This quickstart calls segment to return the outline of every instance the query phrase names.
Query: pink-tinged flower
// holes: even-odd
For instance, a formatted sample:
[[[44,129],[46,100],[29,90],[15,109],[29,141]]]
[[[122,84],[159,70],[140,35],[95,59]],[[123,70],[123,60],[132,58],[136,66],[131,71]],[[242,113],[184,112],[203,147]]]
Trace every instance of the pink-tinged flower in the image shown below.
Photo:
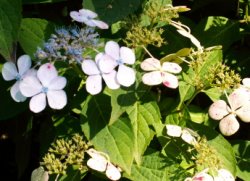
[[[110,41],[106,43],[105,48],[105,53],[98,63],[100,70],[105,73],[109,73],[115,69],[118,65],[117,77],[116,77],[119,84],[124,86],[127,87],[131,86],[135,81],[135,71],[131,68],[124,64],[133,65],[135,62],[135,55],[133,51],[130,48],[126,47],[119,47],[118,43],[117,43],[113,41]]]
[[[187,178],[183,181],[214,181],[213,177],[207,173],[208,171],[208,169],[204,169],[204,170],[198,173],[193,177],[192,178],[190,177]]]
[[[66,80],[64,77],[58,76],[58,73],[56,69],[53,64],[47,63],[45,64],[44,64],[39,68],[37,72],[37,76],[25,76],[23,79],[20,84],[20,90],[23,95],[27,97],[32,97],[29,106],[30,106],[30,110],[36,113],[40,112],[45,109],[46,105],[46,98],[47,98],[49,106],[54,109],[62,109],[67,103],[67,98],[66,94],[64,90],[62,90],[66,85]]]
[[[115,181],[120,179],[121,177],[121,171],[119,167],[117,167],[114,165],[105,157],[99,152],[92,148],[86,151],[90,156],[91,158],[87,161],[87,165],[92,169],[100,172],[104,172],[105,171],[106,176],[111,180]]]
[[[70,14],[71,18],[76,21],[81,23],[85,23],[87,25],[91,27],[99,27],[101,29],[107,29],[109,28],[108,24],[107,24],[104,22],[99,20],[93,19],[97,17],[97,14],[94,12],[90,10],[86,9],[82,9],[78,11],[71,11]]]
[[[162,83],[167,87],[172,88],[174,89],[178,87],[178,80],[176,76],[172,74],[175,74],[180,73],[182,69],[178,64],[170,62],[165,62],[161,65],[160,61],[154,58],[146,58],[141,64],[141,68],[146,71],[150,71],[149,73],[145,73],[142,78],[143,83],[147,85],[158,85]]]
[[[219,169],[218,171],[218,175],[214,177],[214,181],[235,181],[234,177],[233,176],[228,170],[224,169]]]
[[[219,127],[222,134],[228,136],[232,135],[237,132],[239,128],[239,124],[236,118],[236,116],[240,118],[242,121],[246,122],[250,122],[250,102],[248,98],[248,94],[250,94],[245,90],[247,89],[242,89],[240,88],[231,93],[228,97],[228,101],[229,105],[223,100],[219,100],[213,103],[210,107],[208,111],[210,117],[215,120],[220,120]]]
[[[118,89],[120,86],[116,79],[117,73],[115,70],[113,70],[108,73],[103,73],[99,68],[97,64],[98,62],[104,55],[103,53],[96,54],[95,61],[91,60],[84,60],[82,63],[82,69],[84,73],[88,75],[88,77],[86,81],[86,91],[93,95],[100,93],[102,89],[102,79],[103,77],[104,81],[109,88],[112,89]]]
[[[30,56],[26,55],[23,55],[19,57],[17,61],[17,68],[16,65],[14,63],[10,62],[6,62],[3,66],[2,73],[4,80],[8,81],[15,80],[16,80],[15,84],[12,86],[10,90],[11,96],[16,102],[22,102],[26,100],[26,98],[20,91],[19,87],[20,83],[25,76],[34,75],[36,74],[36,71],[34,69],[30,69],[31,67],[31,60]]]

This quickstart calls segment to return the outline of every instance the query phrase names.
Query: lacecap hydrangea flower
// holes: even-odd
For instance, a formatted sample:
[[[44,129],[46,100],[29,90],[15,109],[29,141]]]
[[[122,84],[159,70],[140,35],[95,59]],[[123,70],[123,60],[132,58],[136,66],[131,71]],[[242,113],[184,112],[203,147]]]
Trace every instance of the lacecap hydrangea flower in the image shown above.
[[[121,169],[112,164],[106,157],[99,152],[92,148],[86,151],[90,156],[91,158],[87,161],[87,165],[92,169],[100,172],[104,172],[105,171],[106,176],[111,180],[115,181],[120,179],[121,177]]]
[[[36,113],[38,113],[45,109],[46,105],[46,98],[47,98],[49,106],[54,109],[61,109],[65,106],[67,102],[67,98],[66,94],[64,90],[62,90],[66,85],[66,80],[64,77],[58,76],[58,73],[56,69],[53,64],[49,63],[48,63],[41,65],[37,72],[37,76],[25,76],[21,82],[20,85],[20,90],[23,95],[27,97],[32,97],[29,104],[30,110]]]
[[[236,116],[240,118],[242,121],[246,122],[250,122],[250,107],[249,92],[245,89],[239,88],[232,92],[228,97],[228,104],[223,100],[219,100],[213,103],[210,107],[208,111],[210,117],[215,120],[219,120],[220,121],[219,126],[219,128],[223,135],[228,136],[235,134],[238,130],[240,126],[238,120],[237,122]]]
[[[158,85],[162,83],[167,87],[172,88],[174,89],[178,87],[178,80],[176,76],[172,74],[175,74],[180,73],[182,69],[178,64],[171,62],[165,62],[161,65],[160,61],[154,58],[146,58],[141,64],[141,68],[146,71],[150,71],[149,73],[145,73],[142,78],[142,80],[144,84],[152,86],[153,85]]]
[[[100,93],[102,89],[102,79],[103,77],[104,81],[109,88],[112,89],[118,89],[120,86],[116,79],[117,73],[115,70],[111,70],[109,73],[105,73],[100,70],[98,66],[98,62],[103,55],[103,53],[96,54],[95,61],[91,60],[87,60],[87,59],[82,62],[82,69],[84,73],[88,75],[88,77],[86,81],[86,91],[93,95]]]
[[[19,57],[17,61],[17,68],[15,64],[11,62],[7,62],[3,65],[2,74],[3,78],[7,81],[16,80],[15,84],[12,86],[10,90],[11,96],[16,102],[22,102],[26,100],[26,97],[20,92],[20,88],[19,87],[20,83],[25,76],[34,75],[36,74],[36,71],[34,69],[30,69],[31,67],[31,60],[30,56],[26,55],[23,55]]]
[[[122,46],[121,48],[116,42],[112,41],[108,41],[105,46],[105,52],[98,62],[99,67],[101,71],[105,73],[109,73],[111,72],[118,66],[117,74],[116,78],[118,83],[123,86],[128,87],[132,85],[135,81],[135,70],[126,65],[133,65],[135,62],[135,55],[131,48]]]
[[[86,9],[81,9],[78,11],[71,11],[70,13],[70,17],[74,20],[81,23],[85,23],[88,26],[93,27],[97,27],[101,29],[107,29],[109,28],[108,24],[105,23],[105,22],[98,20],[95,19],[98,15],[94,12],[90,10]]]

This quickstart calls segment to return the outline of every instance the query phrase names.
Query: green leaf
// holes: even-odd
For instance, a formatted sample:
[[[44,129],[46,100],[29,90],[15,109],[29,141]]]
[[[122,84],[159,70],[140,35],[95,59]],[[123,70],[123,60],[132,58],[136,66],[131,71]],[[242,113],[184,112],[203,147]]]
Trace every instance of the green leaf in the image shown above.
[[[185,174],[183,170],[178,166],[180,165],[176,163],[168,157],[163,157],[159,152],[155,152],[147,155],[143,157],[142,163],[140,166],[135,164],[133,164],[132,168],[132,172],[130,176],[126,176],[131,180],[150,181],[168,181],[172,180],[177,181],[186,179],[185,178]]]
[[[10,60],[15,61],[15,44],[17,40],[18,32],[21,20],[21,8],[22,10],[21,4],[21,0],[1,0],[0,3],[0,53],[6,60]]]
[[[48,181],[49,179],[49,175],[47,171],[46,172],[42,166],[38,167],[37,169],[33,170],[31,177],[31,181]]]
[[[105,152],[110,158],[111,162],[118,165],[124,172],[130,173],[134,155],[133,156],[134,150],[134,138],[133,129],[129,119],[125,119],[119,118],[113,125],[108,125],[111,110],[110,103],[110,98],[107,96],[102,94],[95,96],[89,96],[87,101],[83,107],[82,112],[82,121],[84,122],[82,125],[82,129],[86,136],[98,151]]]
[[[191,98],[195,93],[195,87],[192,85],[183,81],[179,81],[179,88],[180,98],[181,102],[183,102]]]
[[[222,90],[216,87],[214,88],[212,88],[202,91],[203,92],[214,102],[220,99],[221,99],[221,98],[223,95],[224,94],[223,91],[220,91]]]
[[[207,47],[215,45],[222,45],[224,50],[225,50],[231,46],[231,44],[240,39],[239,24],[239,22],[235,20],[231,20],[224,17],[219,17],[211,16],[206,19],[203,19],[197,26],[194,32],[194,34],[199,41],[200,39],[201,45]]]
[[[48,39],[50,35],[54,30],[54,26],[52,23],[42,19],[34,18],[25,18],[23,19],[22,20],[21,25],[19,33],[19,41],[24,51],[31,56],[33,56],[37,49],[37,47],[42,46],[44,42]]]
[[[144,152],[153,138],[154,134],[152,127],[156,123],[161,123],[161,117],[158,106],[155,102],[151,102],[140,105],[138,102],[134,104],[134,106],[128,109],[127,112],[132,123],[133,128],[135,137],[135,145],[134,152],[135,160],[139,165],[141,162],[141,158]]]
[[[240,140],[233,140],[231,142],[233,146],[234,151],[236,155],[237,161],[237,171],[236,176],[242,179],[243,180],[249,180],[250,176],[249,167],[250,169],[250,141]]]
[[[22,0],[23,4],[33,4],[48,3],[53,3],[65,1],[67,0]]]
[[[190,120],[196,123],[200,123],[199,124],[204,122],[209,119],[207,112],[207,110],[205,111],[199,107],[194,105],[189,105],[188,107],[188,111],[190,118]]]
[[[96,0],[84,0],[83,6],[84,8],[92,10],[97,13],[100,19],[110,24],[111,24],[118,21],[123,19],[131,13],[135,11],[140,6],[141,2],[140,0],[125,0],[127,1],[121,0]]]

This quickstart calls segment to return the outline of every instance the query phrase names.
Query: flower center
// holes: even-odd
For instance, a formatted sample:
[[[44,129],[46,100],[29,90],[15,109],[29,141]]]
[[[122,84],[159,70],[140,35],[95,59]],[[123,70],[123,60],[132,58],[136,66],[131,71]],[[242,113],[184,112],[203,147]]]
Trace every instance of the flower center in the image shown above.
[[[117,60],[116,60],[119,65],[124,64],[123,60],[121,58]]]
[[[47,87],[43,87],[42,89],[42,93],[47,93],[48,92],[48,88]]]
[[[18,73],[15,77],[15,78],[17,81],[21,80],[21,77]]]

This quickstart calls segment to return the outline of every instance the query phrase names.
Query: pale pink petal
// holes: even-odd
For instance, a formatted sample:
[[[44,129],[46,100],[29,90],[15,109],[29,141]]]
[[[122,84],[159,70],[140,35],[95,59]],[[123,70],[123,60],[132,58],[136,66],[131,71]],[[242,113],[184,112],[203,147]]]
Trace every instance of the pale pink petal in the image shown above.
[[[27,76],[35,76],[36,78],[37,74],[37,70],[33,69],[29,69],[29,70],[25,72],[25,74],[21,77],[23,78]]]
[[[250,88],[250,78],[244,78],[242,81],[243,85],[248,88]]]
[[[74,20],[78,22],[81,22],[82,23],[86,21],[87,20],[86,17],[82,16],[79,12],[75,11],[71,11],[70,13],[70,17]]]
[[[87,17],[91,19],[98,17],[96,16],[98,15],[94,12],[90,10],[86,9],[80,9],[79,12],[81,15],[82,16]]]
[[[47,95],[48,103],[51,108],[56,109],[62,109],[67,103],[67,97],[65,91],[61,90],[48,90]]]
[[[102,74],[102,76],[105,82],[108,87],[108,88],[113,89],[117,89],[121,86],[120,85],[118,82],[116,76],[117,78],[117,73],[114,69],[113,71],[107,74]]]
[[[235,181],[234,177],[233,176],[228,170],[224,169],[219,169],[218,171],[218,175],[214,177],[214,181]]]
[[[176,73],[174,74],[179,73],[180,73],[182,69],[178,64],[171,62],[164,62],[162,66],[162,68],[163,70],[171,73]]]
[[[20,91],[19,84],[20,86],[20,81],[17,81],[11,88],[10,90],[11,96],[14,100],[14,101],[19,102],[23,102],[27,99],[26,98]]]
[[[86,153],[93,158],[96,159],[100,160],[108,162],[107,161],[107,159],[99,152],[92,148],[91,148],[87,150],[86,149]]]
[[[236,109],[236,114],[242,121],[246,122],[250,122],[250,101],[249,103],[244,105],[240,108],[237,110]]]
[[[214,180],[212,176],[204,172],[200,172],[202,173],[199,173],[192,178],[192,181],[213,181]]]
[[[88,26],[92,27],[96,27],[96,25],[94,21],[96,20],[88,19],[85,21],[83,22]]]
[[[17,61],[17,65],[20,76],[22,76],[25,72],[29,70],[31,66],[31,59],[29,55],[23,55],[19,57]]]
[[[87,162],[88,167],[89,167],[94,170],[101,172],[104,172],[106,169],[107,165],[107,161],[105,161],[93,158],[90,158]]]
[[[85,74],[90,75],[96,75],[100,74],[100,71],[97,66],[96,62],[95,62],[92,60],[83,60],[82,65],[82,69]]]
[[[132,51],[133,50],[127,47],[121,47],[120,50],[120,57],[123,62],[124,63],[129,64],[131,65],[135,63],[135,53]]]
[[[47,88],[50,90],[59,90],[63,89],[66,85],[67,81],[65,77],[57,76],[59,77],[54,78],[50,83]]]
[[[31,97],[41,92],[42,90],[42,86],[38,79],[37,78],[37,77],[32,76],[28,76],[26,77],[20,82],[20,86],[19,87],[22,94],[27,97]]]
[[[184,140],[186,143],[193,145],[195,145],[197,142],[196,138],[192,135],[188,129],[183,129],[181,137],[183,141]]]
[[[16,79],[18,75],[17,69],[15,64],[11,62],[6,62],[3,66],[2,71],[2,75],[4,79],[4,80],[8,81]]]
[[[35,95],[35,96],[31,98],[29,105],[31,111],[35,113],[38,113],[45,109],[46,105],[46,97],[45,93],[41,93],[37,95]]]
[[[141,64],[142,65],[140,65],[143,70],[148,71],[160,70],[161,66],[160,61],[154,58],[148,58],[144,60]]]
[[[234,111],[239,108],[245,104],[249,102],[248,97],[249,97],[248,93],[246,89],[237,89],[231,93],[228,97],[228,100],[232,110]]]
[[[233,114],[229,114],[229,115],[222,119],[219,124],[219,128],[222,134],[226,136],[230,136],[234,134],[238,131],[240,125],[239,124],[236,118]]]
[[[119,43],[117,43],[113,41],[108,41],[105,46],[105,53],[110,56],[115,60],[116,60],[116,61],[120,59],[120,48],[118,44]]]
[[[86,81],[86,88],[87,92],[88,92],[93,95],[95,95],[101,92],[102,88],[102,79],[101,75],[92,75],[88,77]]]
[[[132,85],[135,81],[135,71],[131,68],[124,65],[119,65],[117,76],[117,80],[119,83],[120,84],[126,87],[128,87]]]
[[[98,20],[92,20],[92,23],[96,24],[94,25],[101,29],[108,29],[109,27],[110,26],[106,23],[102,21]]]
[[[56,69],[53,64],[49,63],[47,63],[40,66],[40,67],[37,72],[37,76],[38,78],[41,82],[44,87],[48,87],[48,86],[52,80],[58,76],[58,74]]]
[[[145,73],[142,78],[142,80],[144,84],[152,86],[153,85],[158,85],[162,83],[162,76],[160,71],[152,71],[154,72]]]
[[[182,128],[180,126],[174,125],[166,125],[167,133],[167,135],[174,137],[180,137],[182,133]]]
[[[114,69],[118,64],[115,59],[114,59],[108,55],[106,54],[102,54],[101,56],[97,56],[96,59],[97,65],[98,63],[99,68],[101,71],[101,72],[105,73],[109,73],[114,70]]]
[[[111,180],[115,181],[120,179],[121,178],[121,174],[118,168],[113,165],[112,163],[108,163],[107,166],[106,172],[105,172],[107,177]]]
[[[225,101],[223,100],[219,100],[215,102],[209,107],[209,108],[208,112],[210,117],[215,120],[220,120],[228,114],[229,114],[228,109],[228,107]]]
[[[178,80],[176,76],[172,74],[164,72],[162,72],[162,80],[164,81],[162,81],[165,86],[170,88],[174,89],[178,87]]]

